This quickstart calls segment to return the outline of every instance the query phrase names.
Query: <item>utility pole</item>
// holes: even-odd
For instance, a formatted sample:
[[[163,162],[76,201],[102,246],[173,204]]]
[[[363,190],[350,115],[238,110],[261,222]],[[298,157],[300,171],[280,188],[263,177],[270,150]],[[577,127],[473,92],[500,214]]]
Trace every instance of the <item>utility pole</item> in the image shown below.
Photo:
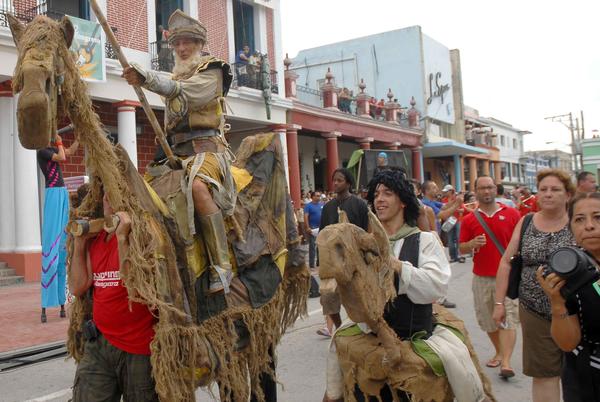
[[[576,121],[576,125],[575,130],[577,134],[577,144],[576,142],[577,148],[577,153],[579,160],[580,171],[581,170],[583,170],[583,159],[581,149],[581,144],[582,134],[581,130],[584,128],[582,126],[580,129],[579,118],[576,118],[575,121]]]
[[[575,135],[574,131],[573,118],[571,111],[568,115],[569,117],[569,128],[571,136],[572,143],[571,144],[572,151],[574,163],[574,170],[576,171],[580,170],[578,168],[577,156],[575,140]]]
[[[570,113],[561,115],[546,117],[545,120],[550,120],[554,122],[559,122],[564,125],[569,129],[571,136],[571,146],[573,165],[573,170],[577,172],[579,170],[578,163],[578,158],[577,145],[575,135],[575,128],[573,122],[573,116],[571,112]],[[570,118],[569,119],[569,123],[568,125],[561,119],[566,117]],[[583,166],[583,163],[580,165]]]

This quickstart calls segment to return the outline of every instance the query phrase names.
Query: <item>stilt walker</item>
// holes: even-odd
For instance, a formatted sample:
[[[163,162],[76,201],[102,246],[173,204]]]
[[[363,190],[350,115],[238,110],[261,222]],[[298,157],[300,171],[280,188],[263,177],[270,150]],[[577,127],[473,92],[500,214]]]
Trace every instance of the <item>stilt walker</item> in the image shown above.
[[[54,140],[54,145],[37,151],[37,158],[38,164],[45,178],[45,194],[42,233],[42,261],[41,284],[41,323],[47,323],[46,308],[61,306],[60,318],[66,317],[64,306],[66,299],[66,236],[65,229],[69,216],[69,198],[59,163],[66,160],[66,157],[75,153],[79,145],[76,139],[70,148],[65,150],[60,135],[57,134]]]

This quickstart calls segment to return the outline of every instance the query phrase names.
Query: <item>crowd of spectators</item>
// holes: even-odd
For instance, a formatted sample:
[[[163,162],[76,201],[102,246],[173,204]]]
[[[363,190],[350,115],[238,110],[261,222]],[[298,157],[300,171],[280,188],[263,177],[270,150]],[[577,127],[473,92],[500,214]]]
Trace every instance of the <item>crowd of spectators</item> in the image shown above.
[[[493,352],[484,363],[489,367],[498,367],[500,377],[507,379],[517,375],[511,366],[511,359],[520,325],[523,348],[523,374],[532,378],[532,401],[537,402],[559,402],[562,398],[565,402],[600,401],[600,308],[600,276],[598,265],[600,254],[600,196],[594,175],[589,172],[579,173],[574,184],[567,172],[557,169],[546,169],[538,172],[535,195],[526,185],[519,185],[509,191],[488,176],[477,177],[474,192],[459,192],[450,184],[439,186],[434,181],[412,182],[414,190],[421,204],[424,229],[436,233],[447,248],[450,262],[463,263],[468,258],[473,258],[473,280],[472,287],[475,312],[479,326],[489,336]],[[573,279],[548,269],[549,257],[560,247],[574,247],[585,251],[587,267],[593,280],[584,281],[568,293],[561,291]],[[317,223],[309,224],[305,214],[311,215],[311,203],[322,206],[336,197],[335,193],[310,192],[304,195],[304,232],[310,231]],[[516,278],[519,298],[510,298],[507,289]],[[321,335],[329,335],[333,326],[329,323]],[[520,266],[510,262],[514,256],[519,257]],[[510,276],[515,266],[521,269]],[[359,191],[357,197],[363,196],[363,191]],[[337,313],[335,325],[340,321]]]

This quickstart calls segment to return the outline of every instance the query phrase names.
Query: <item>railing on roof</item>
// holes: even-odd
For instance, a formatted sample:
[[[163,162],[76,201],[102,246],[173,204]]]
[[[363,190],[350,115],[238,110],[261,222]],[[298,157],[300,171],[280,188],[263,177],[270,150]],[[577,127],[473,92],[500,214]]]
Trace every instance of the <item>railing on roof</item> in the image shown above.
[[[323,106],[323,97],[321,91],[315,89],[300,85],[296,85],[296,95],[299,101],[312,106],[321,107]]]

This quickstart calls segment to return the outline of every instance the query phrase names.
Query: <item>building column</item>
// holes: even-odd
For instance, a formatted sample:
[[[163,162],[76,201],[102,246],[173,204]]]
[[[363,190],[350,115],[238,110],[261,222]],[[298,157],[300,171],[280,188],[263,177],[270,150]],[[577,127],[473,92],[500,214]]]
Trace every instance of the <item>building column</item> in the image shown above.
[[[339,88],[337,88],[333,82],[334,76],[329,67],[325,76],[326,81],[321,90],[321,92],[323,99],[323,107],[326,109],[338,111],[338,94]]]
[[[272,131],[274,131],[279,137],[282,150],[282,162],[284,167],[288,165],[289,161],[288,154],[287,140],[286,135],[288,125],[284,124],[277,124],[279,125],[274,125],[270,127]],[[288,169],[284,169],[285,173],[286,182],[288,187],[288,192],[290,188],[290,175]]]
[[[490,161],[489,159],[485,159],[484,161],[483,159],[483,175],[486,176],[490,176]]]
[[[477,178],[477,159],[473,157],[469,157],[469,191],[475,191],[475,182]]]
[[[415,147],[411,149],[412,155],[412,162],[413,178],[420,182],[424,182],[423,160],[422,153],[422,147],[418,146],[420,147]]]
[[[297,82],[298,74],[288,68],[292,65],[292,60],[289,58],[287,52],[284,61],[285,69],[284,73],[285,87],[285,98],[297,98]]]
[[[358,140],[357,141],[360,147],[360,149],[365,150],[370,150],[371,148],[371,144],[374,140],[374,138],[372,137],[366,137]]]
[[[458,192],[462,191],[462,187],[461,172],[462,171],[461,166],[460,156],[456,154],[454,156],[453,154],[454,174],[454,186],[456,190],[456,192]]]
[[[460,167],[460,176],[459,180],[461,184],[461,188],[463,188],[466,192],[465,179],[465,162],[464,157],[459,157]]]
[[[301,198],[301,182],[298,143],[298,131],[302,126],[291,124],[287,126],[286,136],[287,152],[288,166],[289,188],[291,198],[294,204],[294,208],[300,208]]]
[[[363,91],[366,89],[366,85],[361,77],[361,80],[358,86],[360,90],[360,92],[356,97],[357,106],[357,110],[356,114],[361,117],[368,118],[372,118],[370,114],[370,109],[369,100],[370,96]]]
[[[411,101],[410,102],[411,108],[409,109],[407,113],[409,125],[409,128],[419,128],[420,124],[419,122],[420,120],[420,115],[419,111],[415,108],[416,102],[414,98],[415,97],[411,97]]]
[[[137,148],[136,115],[136,107],[142,106],[138,101],[124,100],[113,104],[118,110],[118,143],[121,144],[126,151],[131,161],[136,168],[138,167]]]
[[[4,173],[0,175],[0,209],[0,254],[13,252],[15,248],[15,217],[14,210],[15,206],[14,191],[15,180],[14,173],[14,165],[13,142],[16,136],[16,122],[14,119],[14,108],[12,94],[12,90],[9,94],[0,96],[0,121],[4,122],[0,126],[0,171]]]
[[[6,98],[0,98],[0,109],[3,123],[0,132],[9,135],[1,137],[9,139],[6,144],[13,157],[6,159],[13,162],[11,165],[2,164],[9,169],[3,177],[9,177],[7,183],[2,178],[2,184],[7,184],[7,189],[3,187],[3,193],[1,200],[9,202],[1,207],[3,220],[0,226],[7,226],[1,232],[4,243],[0,252],[0,260],[7,262],[10,267],[15,269],[18,276],[24,276],[26,281],[39,281],[41,270],[41,253],[40,206],[38,192],[39,184],[36,151],[23,148],[18,140],[18,129],[16,115],[17,98]],[[13,216],[6,216],[7,212]],[[12,196],[12,200],[7,199]]]
[[[326,140],[327,166],[327,190],[332,191],[333,187],[333,183],[332,179],[333,173],[339,166],[339,157],[338,152],[337,141],[338,137],[341,137],[341,133],[336,131],[328,133],[321,134]]]
[[[501,166],[501,162],[499,161],[494,161],[494,173],[495,183],[497,184],[501,184],[502,182]]]

